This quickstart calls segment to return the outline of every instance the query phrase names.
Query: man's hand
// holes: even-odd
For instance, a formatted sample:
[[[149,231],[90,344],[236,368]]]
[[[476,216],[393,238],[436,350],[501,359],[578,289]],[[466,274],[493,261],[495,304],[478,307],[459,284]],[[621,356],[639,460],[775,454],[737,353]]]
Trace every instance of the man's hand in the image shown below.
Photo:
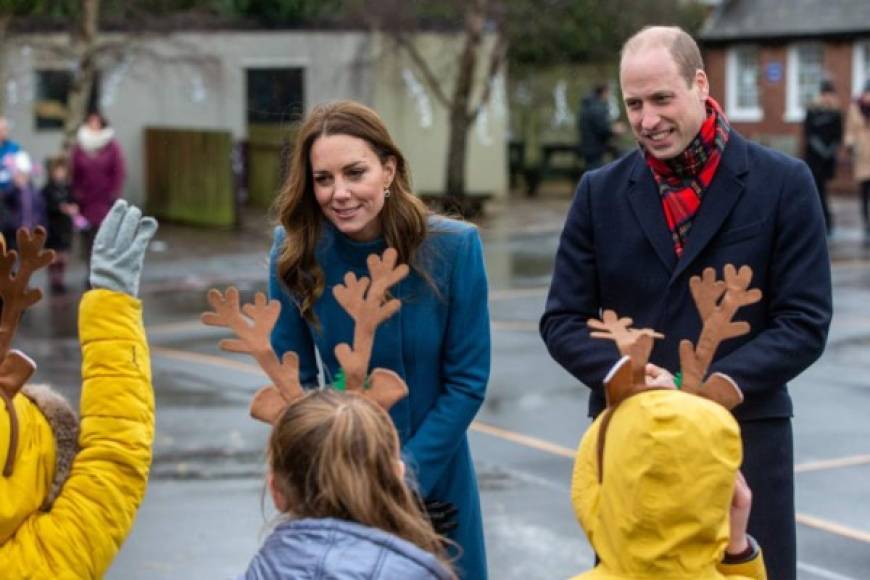
[[[646,382],[647,385],[652,386],[675,389],[676,387],[674,375],[667,370],[652,363],[647,363],[645,368]]]

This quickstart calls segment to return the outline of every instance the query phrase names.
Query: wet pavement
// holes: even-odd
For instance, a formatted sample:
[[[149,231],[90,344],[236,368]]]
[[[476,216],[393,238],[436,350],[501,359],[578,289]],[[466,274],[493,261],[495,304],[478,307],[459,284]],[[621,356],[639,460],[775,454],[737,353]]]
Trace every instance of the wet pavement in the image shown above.
[[[208,231],[163,224],[143,273],[142,294],[152,352],[157,408],[157,433],[151,483],[134,530],[109,572],[108,579],[232,578],[245,569],[274,516],[263,496],[264,446],[268,430],[246,416],[250,397],[266,380],[247,358],[220,353],[216,345],[223,331],[198,324],[198,315],[206,308],[205,291],[212,286],[238,285],[245,297],[265,286],[270,227],[265,218],[250,211],[241,231]],[[587,390],[549,358],[536,330],[568,201],[564,192],[544,192],[536,199],[515,198],[490,207],[481,222],[490,281],[493,328],[493,370],[487,398],[470,435],[480,480],[491,578],[498,580],[566,578],[590,566],[593,557],[573,516],[568,493],[573,451],[586,425]],[[835,288],[835,315],[826,355],[790,386],[796,407],[795,430],[800,578],[850,580],[870,577],[870,504],[867,500],[870,473],[870,356],[870,246],[865,246],[854,200],[836,201],[837,228],[831,242]],[[23,321],[18,344],[40,364],[36,380],[51,383],[73,400],[78,400],[80,359],[75,328],[78,293],[44,299]],[[69,283],[79,285],[85,279],[82,264],[73,263]]]

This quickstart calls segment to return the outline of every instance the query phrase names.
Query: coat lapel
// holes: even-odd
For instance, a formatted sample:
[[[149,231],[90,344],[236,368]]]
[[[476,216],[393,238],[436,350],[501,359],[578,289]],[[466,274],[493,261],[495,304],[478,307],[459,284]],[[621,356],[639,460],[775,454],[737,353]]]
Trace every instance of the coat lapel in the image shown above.
[[[628,199],[642,230],[668,272],[673,272],[677,262],[673,241],[666,223],[657,186],[651,172],[643,159],[643,154],[638,154],[635,159],[635,163],[629,178]]]
[[[683,254],[677,263],[671,279],[672,284],[681,275],[709,243],[718,231],[745,189],[745,185],[740,178],[748,170],[746,144],[742,137],[732,130],[719,167],[710,185],[704,194],[702,202],[691,228]]]

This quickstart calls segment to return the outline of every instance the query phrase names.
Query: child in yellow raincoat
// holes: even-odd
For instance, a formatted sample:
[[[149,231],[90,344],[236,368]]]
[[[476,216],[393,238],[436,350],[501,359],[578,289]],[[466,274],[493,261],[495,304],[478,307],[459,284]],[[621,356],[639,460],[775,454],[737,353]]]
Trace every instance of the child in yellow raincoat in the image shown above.
[[[670,579],[715,580],[744,578],[762,580],[766,578],[762,556],[751,537],[746,534],[750,502],[749,491],[738,472],[743,454],[738,424],[729,411],[717,403],[677,390],[652,390],[627,398],[614,412],[609,424],[602,464],[604,483],[598,481],[597,446],[601,417],[594,422],[583,437],[576,457],[571,492],[575,512],[601,562],[578,579]]]
[[[81,422],[77,421],[66,402],[47,388],[21,387],[36,367],[23,354],[11,349],[0,362],[0,386],[6,406],[0,409],[0,509],[0,576],[5,579],[77,579],[102,577],[127,536],[145,492],[151,459],[154,430],[154,408],[149,352],[142,320],[141,303],[136,297],[145,250],[158,225],[152,218],[142,218],[139,210],[119,200],[102,225],[95,242],[90,273],[91,289],[80,302],[79,331],[83,357],[82,369]],[[0,263],[0,293],[14,285],[7,266],[15,259],[4,251]],[[51,260],[44,251],[30,256],[43,258],[41,266]],[[10,329],[0,325],[0,342],[14,326]],[[19,287],[21,295],[31,292]],[[20,370],[30,364],[29,373]]]
[[[740,429],[730,410],[742,403],[743,393],[732,378],[719,372],[707,373],[716,348],[723,341],[750,331],[749,323],[733,320],[738,308],[760,301],[761,291],[750,288],[752,272],[749,267],[724,266],[724,280],[718,280],[712,266],[690,280],[690,290],[704,325],[696,346],[686,338],[680,342],[680,379],[662,368],[648,363],[654,340],[664,337],[650,328],[631,328],[632,319],[608,310],[587,322],[594,338],[614,340],[622,357],[603,380],[607,406],[583,436],[575,460],[571,492],[575,513],[600,561],[594,569],[576,578],[586,580],[638,580],[651,579],[720,580],[727,579],[767,580],[761,549],[747,533],[752,494],[739,471],[743,453]]]

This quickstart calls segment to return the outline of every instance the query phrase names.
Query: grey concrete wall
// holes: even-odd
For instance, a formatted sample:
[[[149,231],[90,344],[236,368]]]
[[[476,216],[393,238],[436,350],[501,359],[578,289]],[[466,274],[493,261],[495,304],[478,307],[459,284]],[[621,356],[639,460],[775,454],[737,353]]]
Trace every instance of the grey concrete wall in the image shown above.
[[[407,57],[390,50],[375,36],[359,32],[267,31],[225,31],[179,34],[140,40],[130,45],[119,58],[102,65],[101,104],[124,151],[128,169],[124,196],[137,203],[144,201],[144,128],[150,126],[228,130],[237,139],[246,138],[246,68],[305,67],[305,110],[320,102],[343,98],[355,99],[374,107],[382,115],[409,160],[419,192],[442,191],[447,143],[447,112],[428,92]],[[73,63],[45,46],[67,42],[63,35],[17,36],[7,43],[5,55],[6,114],[12,125],[11,136],[32,154],[36,163],[59,151],[62,130],[35,130],[33,108],[37,70],[41,68],[72,69]],[[506,134],[508,126],[504,79],[500,76],[490,105],[471,132],[469,142],[468,189],[499,195],[507,194]],[[424,54],[432,59],[440,75],[450,80],[459,43],[449,35],[425,35],[420,41]]]
[[[367,61],[369,36],[359,33],[289,32],[211,32],[173,35],[135,43],[120,60],[104,67],[101,86],[103,110],[115,129],[127,161],[128,171],[125,195],[135,202],[142,202],[145,187],[144,172],[143,127],[162,126],[227,130],[239,139],[246,137],[246,68],[305,67],[305,109],[320,101],[342,98],[370,101],[371,75]],[[72,64],[39,47],[52,39],[42,36],[14,39],[6,53],[7,115],[13,126],[12,136],[39,161],[57,152],[62,136],[61,130],[35,131],[33,103],[35,92],[35,69],[68,67]],[[17,98],[9,100],[10,86],[16,86]]]
[[[373,59],[377,61],[374,106],[384,118],[398,144],[408,159],[416,191],[442,193],[445,187],[448,134],[448,110],[434,95],[406,53],[397,49],[389,39],[379,37],[372,45]],[[469,132],[467,146],[466,185],[468,192],[480,192],[500,197],[508,194],[507,164],[508,114],[505,77],[501,74],[496,80],[488,103]],[[452,95],[458,54],[462,47],[461,35],[424,34],[417,37],[417,46],[439,80],[445,95]],[[494,37],[485,38],[482,62],[478,63],[473,103],[482,90],[488,55],[494,45]]]

